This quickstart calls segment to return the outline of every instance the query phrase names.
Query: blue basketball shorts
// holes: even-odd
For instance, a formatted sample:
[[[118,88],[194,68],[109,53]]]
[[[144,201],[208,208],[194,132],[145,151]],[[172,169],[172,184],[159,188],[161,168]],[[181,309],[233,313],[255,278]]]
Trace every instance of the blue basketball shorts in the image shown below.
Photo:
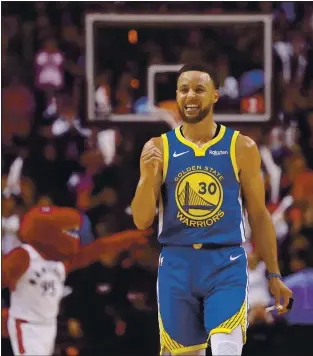
[[[203,349],[207,348],[210,336],[215,333],[229,333],[240,325],[242,329],[244,342],[246,338],[247,318],[247,286],[248,282],[247,269],[247,260],[245,252],[241,246],[225,247],[218,249],[204,249],[194,244],[196,248],[179,246],[167,246],[162,249],[159,260],[158,279],[157,283],[161,353],[165,350],[169,351],[174,355]]]

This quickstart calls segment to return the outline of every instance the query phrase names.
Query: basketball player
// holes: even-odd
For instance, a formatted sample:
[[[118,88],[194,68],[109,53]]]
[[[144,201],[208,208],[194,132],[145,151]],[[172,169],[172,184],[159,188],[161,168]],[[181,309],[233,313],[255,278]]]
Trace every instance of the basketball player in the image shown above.
[[[268,271],[269,289],[276,299],[276,304],[282,314],[286,311],[292,293],[282,282],[277,260],[276,239],[271,217],[265,206],[264,187],[260,172],[260,156],[256,145],[250,138],[213,121],[213,108],[219,97],[218,84],[213,74],[204,65],[186,65],[180,70],[177,83],[177,101],[183,125],[146,143],[143,149],[140,161],[141,177],[131,206],[135,224],[140,230],[149,227],[154,220],[157,201],[159,201],[159,242],[164,246],[160,255],[157,287],[161,344],[161,355],[204,355],[209,341],[214,355],[240,355],[246,339],[247,317],[247,257],[241,244],[245,241],[243,221],[242,197],[244,199],[256,247],[265,263]]]
[[[8,330],[14,355],[39,355],[44,356],[53,354],[57,327],[57,317],[60,302],[64,294],[64,285],[67,274],[74,270],[84,267],[98,260],[103,255],[117,256],[122,250],[128,249],[132,245],[145,244],[147,232],[137,231],[126,231],[92,241],[89,219],[81,214],[75,209],[54,207],[34,208],[24,216],[20,233],[23,244],[4,257],[2,265],[2,287],[9,287],[11,292],[8,325]]]

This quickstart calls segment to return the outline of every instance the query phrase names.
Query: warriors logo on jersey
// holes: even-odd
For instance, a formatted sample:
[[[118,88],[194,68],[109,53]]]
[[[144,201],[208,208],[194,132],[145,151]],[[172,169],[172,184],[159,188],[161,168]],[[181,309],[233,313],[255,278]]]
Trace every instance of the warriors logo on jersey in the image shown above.
[[[176,183],[175,198],[178,209],[177,218],[183,223],[191,227],[201,227],[210,226],[224,217],[224,211],[220,209],[223,201],[223,193],[222,182],[224,178],[219,172],[207,166],[198,165],[189,167],[178,173],[174,180]]]

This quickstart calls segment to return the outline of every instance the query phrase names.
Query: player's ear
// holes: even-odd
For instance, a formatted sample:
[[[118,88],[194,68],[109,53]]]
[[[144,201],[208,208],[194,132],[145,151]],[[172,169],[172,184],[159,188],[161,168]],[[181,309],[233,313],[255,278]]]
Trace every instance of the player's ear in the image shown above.
[[[213,93],[213,103],[216,103],[218,101],[219,97],[219,92],[216,88]]]

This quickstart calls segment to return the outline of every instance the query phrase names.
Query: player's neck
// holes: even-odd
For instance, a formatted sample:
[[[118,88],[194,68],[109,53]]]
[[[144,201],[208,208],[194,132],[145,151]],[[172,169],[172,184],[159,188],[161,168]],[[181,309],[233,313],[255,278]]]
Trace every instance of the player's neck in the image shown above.
[[[210,117],[206,117],[205,119],[198,123],[194,124],[184,123],[183,126],[182,130],[184,137],[188,140],[192,142],[198,142],[205,143],[209,141],[214,137],[217,125],[213,120],[211,114]]]

